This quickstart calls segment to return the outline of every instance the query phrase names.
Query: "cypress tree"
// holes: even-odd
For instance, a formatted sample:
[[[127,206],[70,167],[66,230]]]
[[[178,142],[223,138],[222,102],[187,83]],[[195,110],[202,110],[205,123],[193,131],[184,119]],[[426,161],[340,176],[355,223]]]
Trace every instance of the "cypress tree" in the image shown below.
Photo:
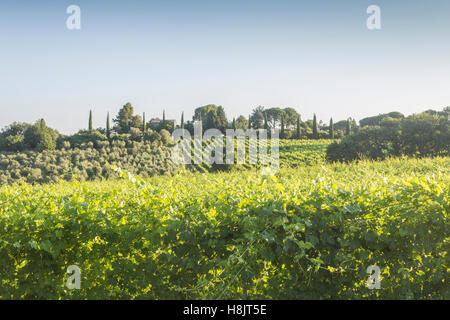
[[[350,121],[350,119],[347,119],[346,128],[346,134],[347,136],[350,135],[351,126]]]
[[[46,123],[44,119],[42,117],[39,121],[38,126],[39,129],[44,130],[46,129]]]
[[[89,119],[88,130],[91,131],[92,131],[93,127],[92,129],[92,111],[91,109],[89,115]]]
[[[248,121],[248,130],[252,129],[251,128],[250,116],[249,114]]]
[[[184,129],[184,112],[182,112],[181,119],[181,129]]]
[[[203,133],[202,118],[202,114],[200,111],[199,118],[200,128],[200,132]]]
[[[236,125],[235,118],[233,118],[232,127],[233,130],[236,130]]]
[[[143,114],[143,121],[142,130],[144,134],[146,131],[146,126],[145,111]]]
[[[109,111],[107,114],[106,129],[106,133],[108,140],[110,137],[110,120]]]
[[[301,131],[300,120],[300,116],[298,116],[297,119],[297,126],[296,133],[297,139],[300,139],[301,137]]]
[[[268,125],[268,121],[266,112],[264,112],[264,129],[267,130],[269,129]]]
[[[313,121],[313,139],[318,139],[318,126],[317,121],[316,114],[314,114]]]
[[[281,129],[280,138],[283,139],[285,138],[285,131],[284,118],[285,117],[281,116]]]
[[[331,139],[334,139],[334,125],[333,120],[334,119],[330,118],[329,134],[329,135]]]

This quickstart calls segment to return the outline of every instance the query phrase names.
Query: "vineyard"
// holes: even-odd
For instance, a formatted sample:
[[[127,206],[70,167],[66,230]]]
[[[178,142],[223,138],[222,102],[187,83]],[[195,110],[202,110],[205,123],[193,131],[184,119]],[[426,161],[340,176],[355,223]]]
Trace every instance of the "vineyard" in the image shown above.
[[[315,314],[349,307],[354,314],[353,299],[377,304],[385,300],[450,301],[450,103],[449,76],[450,0],[430,1],[226,1],[32,1],[0,0],[2,95],[0,126],[0,300],[20,301],[33,300],[64,301],[61,312],[49,310],[62,316],[74,301],[109,301],[97,310],[116,313],[126,304],[138,304],[152,315],[161,312],[167,319],[289,319],[292,312],[300,318],[309,306]],[[329,309],[316,305],[340,300]],[[382,313],[368,305],[366,312]],[[13,306],[12,315],[23,310]]]
[[[450,161],[449,157],[429,159],[393,159],[380,162],[363,161],[349,164],[324,164],[321,157],[313,154],[322,148],[305,144],[298,148],[311,150],[311,166],[282,167],[276,176],[263,176],[255,169],[217,173],[186,173],[144,179],[116,169],[122,180],[97,182],[61,181],[55,184],[33,186],[28,184],[0,187],[0,299],[241,299],[245,297],[252,299],[449,299],[449,257]],[[71,265],[80,266],[82,278],[80,290],[67,290],[67,268]],[[366,269],[372,264],[381,269],[381,289],[368,290]],[[280,148],[288,158],[303,157],[296,147],[282,143]]]
[[[96,146],[89,144],[84,144],[77,148],[64,148],[60,150],[48,150],[41,152],[30,151],[15,153],[0,153],[0,185],[24,182],[31,183],[54,183],[61,180],[70,181],[75,180],[86,181],[93,181],[109,179],[118,179],[111,167],[116,166],[143,177],[150,177],[156,175],[174,174],[180,170],[183,166],[177,166],[172,162],[171,153],[171,147],[157,141],[152,143],[148,142],[124,141],[103,141]],[[280,167],[293,167],[302,165],[325,163],[326,147],[330,144],[330,140],[280,140]],[[195,143],[200,144],[192,140],[190,145],[192,165],[186,165],[187,170],[198,172],[213,172],[219,170],[230,170],[230,166],[220,166],[204,163],[195,164]],[[234,169],[250,169],[258,166],[249,163],[249,140],[245,140],[245,163],[237,166],[233,165]],[[198,146],[203,147],[204,152],[197,156],[202,157],[214,144],[204,142]],[[270,153],[270,143],[268,143],[268,153]]]
[[[326,152],[327,146],[331,144],[332,140],[295,140],[281,139],[279,142],[279,163],[281,168],[293,168],[301,166],[308,166],[320,164],[325,164]],[[212,172],[218,169],[223,171],[224,168],[242,169],[246,170],[261,167],[261,158],[259,155],[259,151],[262,146],[261,140],[251,142],[247,139],[243,141],[245,153],[244,154],[244,163],[238,165],[237,158],[238,143],[235,141],[234,150],[234,164],[230,167],[221,165],[209,164],[203,161],[199,164],[195,164],[195,157],[203,158],[211,153],[215,146],[213,142],[203,142],[200,148],[200,143],[193,140],[189,143],[190,153],[190,159],[191,165],[186,166],[191,170],[197,172]],[[271,143],[270,140],[263,145],[267,150],[267,157],[270,158],[271,154]],[[255,150],[258,154],[252,156],[250,143],[254,143]],[[197,143],[197,149],[202,148],[203,153],[197,155],[195,149]],[[270,159],[265,158],[266,164],[270,164]],[[226,148],[226,141],[223,141],[224,151]],[[226,163],[225,154],[222,163]]]
[[[325,157],[327,146],[333,141],[327,140],[280,140],[280,163],[282,167],[289,167],[291,168],[301,166],[308,165],[325,164]]]

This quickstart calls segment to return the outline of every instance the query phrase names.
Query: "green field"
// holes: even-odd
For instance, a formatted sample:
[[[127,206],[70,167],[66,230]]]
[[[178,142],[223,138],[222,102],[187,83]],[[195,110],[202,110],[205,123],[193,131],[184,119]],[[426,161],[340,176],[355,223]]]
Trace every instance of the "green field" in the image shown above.
[[[332,140],[323,139],[319,140],[299,140],[279,139],[279,162],[281,168],[293,168],[301,166],[308,166],[320,164],[324,164],[326,161],[326,150],[328,145],[332,143]],[[195,164],[187,166],[191,171],[204,172],[210,172],[215,171],[215,166],[204,163],[200,164]],[[254,168],[256,166],[249,164],[249,157],[250,150],[249,145],[249,140],[245,140],[245,164],[241,165],[235,166],[236,169],[242,169],[246,170]],[[191,157],[192,164],[194,162],[194,142],[192,142]],[[271,151],[271,144],[269,141],[266,146],[269,155]],[[260,147],[259,141],[257,144],[258,148]],[[206,146],[204,146],[204,150],[206,150]],[[260,166],[258,161],[258,167]]]
[[[323,156],[324,144],[281,142],[282,169],[274,176],[263,176],[255,169],[222,173],[186,173],[173,176],[159,176],[143,180],[122,172],[123,180],[96,182],[65,182],[36,186],[26,184],[0,187],[0,298],[63,299],[184,299],[259,298],[282,299],[377,299],[449,299],[449,258],[450,158],[418,159],[394,159],[381,162],[363,162],[348,164],[325,164]],[[78,265],[82,272],[81,289],[69,291],[66,286],[68,265]],[[366,286],[367,266],[378,265],[381,270],[381,290],[369,290]]]
[[[325,159],[326,149],[328,145],[333,141],[331,140],[280,140],[280,161],[281,167],[285,167],[294,168],[300,166],[321,164],[325,163]]]

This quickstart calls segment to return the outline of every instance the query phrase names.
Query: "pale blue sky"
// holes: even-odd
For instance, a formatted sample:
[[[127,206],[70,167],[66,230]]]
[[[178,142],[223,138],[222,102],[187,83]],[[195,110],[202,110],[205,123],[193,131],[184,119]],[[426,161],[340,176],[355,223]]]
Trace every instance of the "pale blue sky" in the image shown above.
[[[70,133],[87,126],[88,113],[92,108],[95,127],[104,126],[107,110],[113,117],[124,103],[131,102],[137,113],[146,112],[148,118],[162,115],[162,109],[166,109],[166,117],[179,119],[183,110],[187,119],[191,118],[194,108],[211,103],[223,105],[229,119],[242,114],[247,117],[253,107],[260,105],[271,107],[296,107],[304,119],[311,118],[314,111],[323,122],[332,117],[337,121],[349,116],[359,119],[366,116],[396,110],[407,114],[450,105],[450,0],[372,1],[300,1],[276,0],[141,1],[49,0],[45,1],[1,0],[0,5],[0,128],[14,121],[33,122],[42,117],[53,127],[64,133]],[[366,28],[367,7],[373,4],[381,6],[382,30],[371,31]],[[72,4],[80,5],[82,29],[70,31],[66,27],[66,8]]]

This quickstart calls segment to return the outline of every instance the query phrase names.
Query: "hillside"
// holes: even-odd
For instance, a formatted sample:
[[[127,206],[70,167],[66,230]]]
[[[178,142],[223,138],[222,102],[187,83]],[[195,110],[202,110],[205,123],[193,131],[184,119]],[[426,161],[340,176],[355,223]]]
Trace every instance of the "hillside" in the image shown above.
[[[110,167],[115,166],[146,178],[156,175],[170,175],[183,170],[184,166],[175,165],[171,158],[171,146],[160,142],[112,141],[114,142],[100,144],[96,147],[92,144],[84,144],[78,148],[64,148],[60,150],[30,151],[14,153],[0,153],[0,185],[18,182],[39,183],[56,182],[62,180],[69,181],[76,180],[83,181],[87,180],[92,181],[118,178],[117,174]],[[280,140],[280,167],[291,167],[316,164],[325,162],[326,147],[330,144],[331,140]],[[203,163],[199,165],[187,165],[186,169],[191,171],[210,172],[224,169],[216,166]],[[253,165],[245,164],[235,169],[251,169]],[[248,141],[246,141],[246,150],[248,155]]]

